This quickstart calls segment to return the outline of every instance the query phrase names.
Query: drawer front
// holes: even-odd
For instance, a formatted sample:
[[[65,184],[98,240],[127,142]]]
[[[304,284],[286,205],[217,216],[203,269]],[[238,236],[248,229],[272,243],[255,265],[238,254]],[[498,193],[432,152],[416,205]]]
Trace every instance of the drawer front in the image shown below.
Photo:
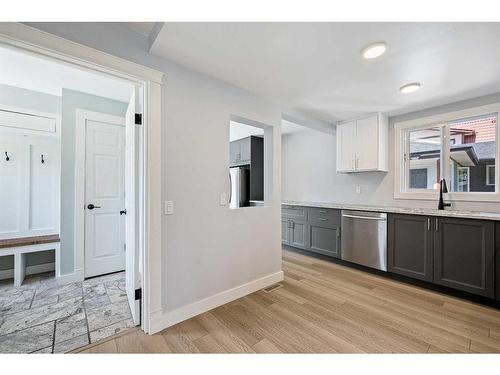
[[[309,217],[309,221],[318,225],[329,228],[336,228],[341,226],[341,217],[328,216],[326,215],[310,214]]]
[[[287,218],[306,220],[307,220],[307,211],[306,207],[298,206],[291,206],[286,205],[282,206],[282,217]]]
[[[337,209],[321,208],[309,208],[309,213],[312,215],[316,215],[334,217],[340,217],[341,215],[341,210]]]

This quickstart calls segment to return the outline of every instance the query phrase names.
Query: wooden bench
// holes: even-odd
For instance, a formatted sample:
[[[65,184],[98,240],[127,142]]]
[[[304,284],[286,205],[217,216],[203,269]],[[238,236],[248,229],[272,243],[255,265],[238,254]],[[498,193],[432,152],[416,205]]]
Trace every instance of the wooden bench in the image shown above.
[[[55,263],[56,275],[58,275],[60,254],[60,239],[59,235],[46,235],[44,236],[26,237],[22,238],[0,239],[0,256],[14,255],[14,286],[21,286],[24,280],[26,273],[26,254],[50,250],[55,250]]]

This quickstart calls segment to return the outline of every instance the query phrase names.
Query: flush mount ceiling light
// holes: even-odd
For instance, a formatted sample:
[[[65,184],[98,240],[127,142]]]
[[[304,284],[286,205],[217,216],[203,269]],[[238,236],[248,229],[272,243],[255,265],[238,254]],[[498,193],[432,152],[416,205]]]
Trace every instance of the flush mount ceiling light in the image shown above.
[[[404,85],[399,89],[401,93],[408,94],[406,93],[411,93],[415,92],[419,90],[421,86],[421,84],[417,82],[412,82],[414,83],[411,83]]]
[[[378,57],[384,54],[386,50],[387,46],[385,42],[378,42],[370,45],[361,50],[362,56],[366,59],[373,59]]]

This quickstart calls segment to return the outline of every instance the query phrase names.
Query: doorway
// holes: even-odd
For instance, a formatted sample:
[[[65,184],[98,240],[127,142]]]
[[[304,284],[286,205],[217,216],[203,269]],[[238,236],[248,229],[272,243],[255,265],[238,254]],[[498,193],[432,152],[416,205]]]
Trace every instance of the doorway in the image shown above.
[[[0,105],[0,143],[5,154],[0,170],[0,190],[8,193],[0,203],[3,212],[9,211],[0,224],[0,259],[6,267],[0,287],[0,352],[66,352],[99,340],[125,329],[141,324],[143,276],[144,239],[144,157],[142,113],[143,86],[56,61],[14,49],[6,49],[4,62],[12,58],[10,77],[14,77],[18,66],[20,79],[15,82],[0,82],[10,93],[1,97],[18,98],[18,107]],[[47,107],[46,113],[28,108],[34,103]],[[34,69],[39,66],[47,68],[44,75]],[[37,80],[28,78],[37,75]]]

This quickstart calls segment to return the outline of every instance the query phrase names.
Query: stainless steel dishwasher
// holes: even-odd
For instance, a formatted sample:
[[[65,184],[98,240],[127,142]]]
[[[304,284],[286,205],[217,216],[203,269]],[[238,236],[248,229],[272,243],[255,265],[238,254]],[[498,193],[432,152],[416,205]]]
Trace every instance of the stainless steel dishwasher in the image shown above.
[[[387,213],[359,211],[342,210],[341,233],[341,259],[365,266],[387,271]]]

